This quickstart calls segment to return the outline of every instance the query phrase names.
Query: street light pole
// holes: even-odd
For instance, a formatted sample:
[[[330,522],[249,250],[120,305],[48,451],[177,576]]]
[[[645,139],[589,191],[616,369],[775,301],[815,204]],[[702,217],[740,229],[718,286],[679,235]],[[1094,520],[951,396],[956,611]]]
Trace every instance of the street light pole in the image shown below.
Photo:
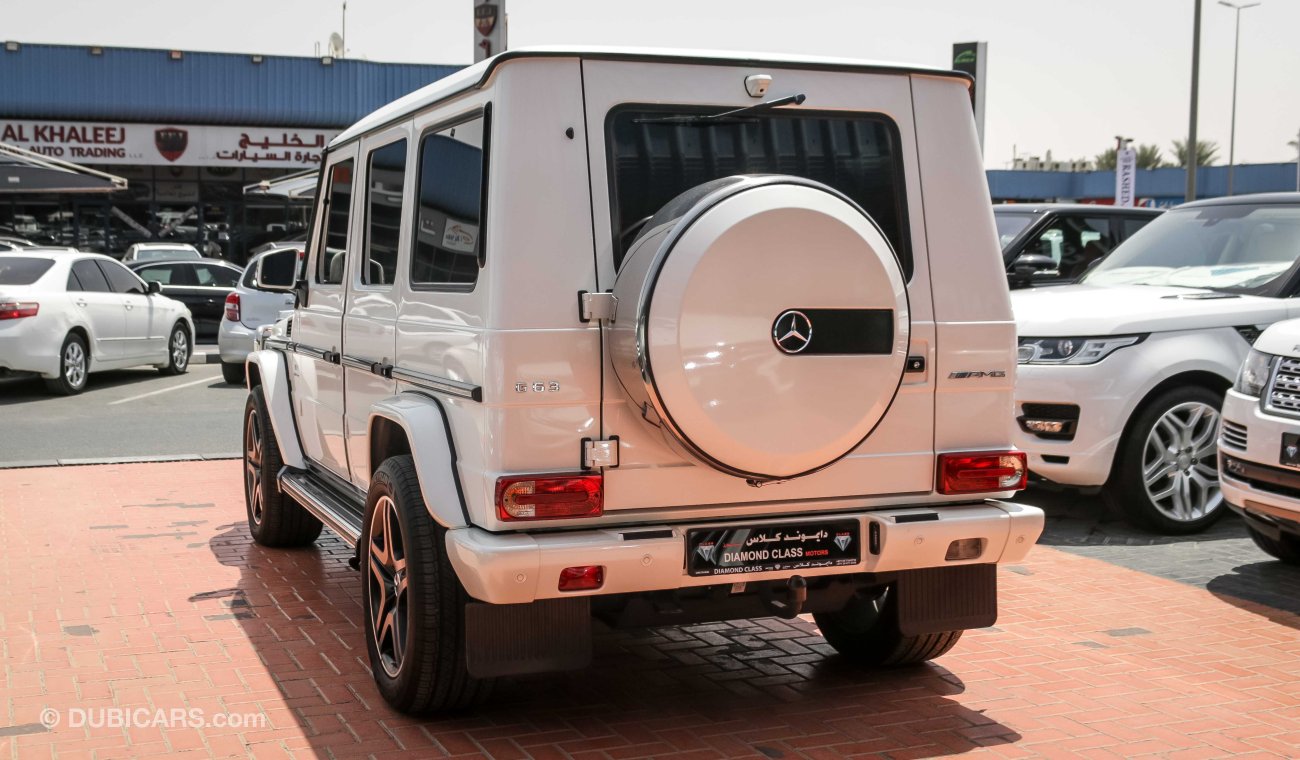
[[[1260,5],[1260,2],[1240,4],[1235,4],[1226,0],[1218,0],[1219,4],[1233,9],[1235,13],[1235,30],[1233,80],[1230,137],[1230,152],[1228,169],[1227,196],[1233,195],[1234,172],[1235,166],[1235,121],[1237,97],[1238,67],[1240,28],[1240,14],[1242,10]]]
[[[1197,149],[1198,145],[1197,134],[1197,118],[1198,108],[1201,8],[1202,4],[1201,0],[1194,0],[1194,11],[1193,48],[1191,80],[1190,111],[1187,141],[1185,148],[1186,182],[1185,201],[1190,202],[1196,200]]]

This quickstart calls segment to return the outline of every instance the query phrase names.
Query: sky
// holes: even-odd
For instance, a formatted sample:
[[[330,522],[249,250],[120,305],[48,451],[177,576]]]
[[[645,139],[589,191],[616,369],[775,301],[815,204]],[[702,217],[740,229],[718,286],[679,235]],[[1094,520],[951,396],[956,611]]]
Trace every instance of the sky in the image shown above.
[[[506,0],[509,46],[583,44],[702,48],[835,56],[948,67],[952,42],[987,41],[989,46],[984,160],[988,168],[1008,168],[1014,155],[1052,155],[1057,159],[1091,158],[1114,144],[1116,134],[1157,145],[1171,158],[1171,143],[1188,132],[1193,0],[644,0]],[[18,41],[312,56],[343,23],[338,0],[0,0],[1,37]],[[1297,151],[1286,144],[1300,133],[1300,0],[1263,0],[1262,5],[1241,12],[1236,163],[1295,161]],[[463,64],[473,60],[472,0],[348,0],[346,33],[348,56],[379,61]],[[1234,11],[1211,0],[1203,5],[1199,137],[1220,144],[1219,164],[1227,163],[1232,91]]]

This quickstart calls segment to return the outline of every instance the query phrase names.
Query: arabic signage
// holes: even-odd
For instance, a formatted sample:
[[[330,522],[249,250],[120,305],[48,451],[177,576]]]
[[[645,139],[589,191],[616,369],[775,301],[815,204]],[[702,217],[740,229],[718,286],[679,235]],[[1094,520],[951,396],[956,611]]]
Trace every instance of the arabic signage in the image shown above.
[[[688,530],[687,568],[690,576],[711,576],[773,571],[787,571],[856,565],[860,562],[859,523],[855,519],[827,522],[740,527],[730,526]]]
[[[1135,200],[1135,183],[1137,164],[1137,155],[1135,150],[1129,146],[1117,151],[1116,162],[1116,181],[1114,206],[1133,207]]]
[[[506,47],[506,31],[505,0],[474,0],[474,49],[476,62],[505,51]]]
[[[309,168],[319,166],[325,146],[338,132],[327,130],[149,124],[0,120],[0,142],[17,146],[36,153],[76,163],[173,166]]]

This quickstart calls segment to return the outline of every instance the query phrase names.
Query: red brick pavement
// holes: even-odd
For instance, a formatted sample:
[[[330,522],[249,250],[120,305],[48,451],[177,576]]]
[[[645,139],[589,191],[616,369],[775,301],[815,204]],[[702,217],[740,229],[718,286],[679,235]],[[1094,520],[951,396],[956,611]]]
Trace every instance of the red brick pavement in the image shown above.
[[[154,756],[434,757],[467,755],[512,758],[756,757],[934,757],[975,751],[1009,757],[1297,757],[1300,749],[1300,618],[1041,546],[1024,565],[1001,572],[1002,616],[996,628],[972,632],[937,665],[883,674],[858,673],[834,657],[809,622],[762,621],[598,634],[596,664],[583,672],[509,680],[491,705],[475,714],[431,721],[414,720],[389,711],[372,688],[362,644],[356,575],[346,567],[342,543],[329,537],[310,550],[272,551],[251,545],[243,520],[237,462],[210,462],[0,471],[0,737],[11,758]],[[233,728],[150,725],[154,710],[204,710],[204,716],[252,713],[264,726]],[[132,727],[70,725],[75,707],[91,718],[107,706],[137,711]],[[38,722],[43,708],[58,710],[63,723],[47,731]]]

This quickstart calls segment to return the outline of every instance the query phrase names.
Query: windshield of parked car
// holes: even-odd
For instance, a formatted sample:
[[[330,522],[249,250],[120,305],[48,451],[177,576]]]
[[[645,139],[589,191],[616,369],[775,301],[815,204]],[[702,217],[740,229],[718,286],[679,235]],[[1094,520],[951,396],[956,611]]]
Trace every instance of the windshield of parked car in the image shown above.
[[[1009,212],[997,211],[994,215],[1001,248],[1005,251],[1007,247],[1033,220],[1037,215],[1033,213],[1023,212]]]
[[[1143,285],[1189,287],[1271,296],[1280,295],[1300,257],[1300,206],[1273,204],[1227,204],[1174,210],[1160,216],[1122,244],[1081,282],[1090,285]]]
[[[34,284],[40,278],[52,267],[54,262],[48,259],[11,256],[0,257],[0,285],[23,286]]]
[[[148,260],[171,259],[189,259],[196,260],[201,258],[200,254],[195,250],[183,248],[152,248],[138,250],[136,254],[136,259],[141,261]]]

